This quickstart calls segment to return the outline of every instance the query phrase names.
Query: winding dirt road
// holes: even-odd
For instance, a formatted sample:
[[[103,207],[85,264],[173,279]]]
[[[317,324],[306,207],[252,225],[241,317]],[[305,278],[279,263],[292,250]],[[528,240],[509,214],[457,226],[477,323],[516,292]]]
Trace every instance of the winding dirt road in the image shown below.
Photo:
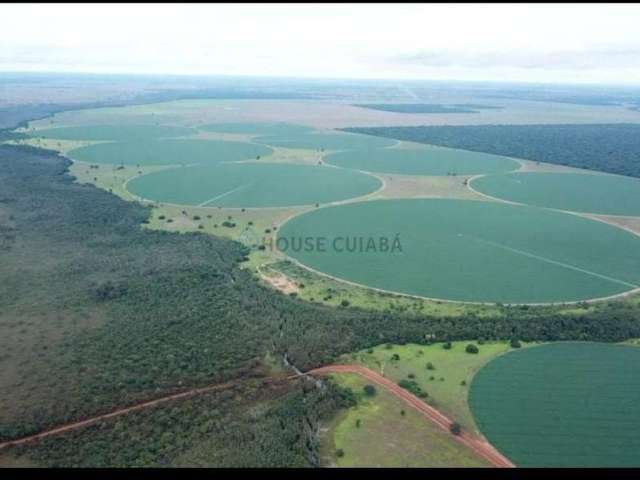
[[[363,366],[355,365],[332,365],[312,370],[306,373],[313,375],[322,375],[332,373],[352,373],[357,374],[380,386],[423,414],[430,420],[448,433],[450,432],[450,426],[453,421],[425,402],[385,377]],[[500,468],[512,468],[516,466],[488,443],[472,436],[463,431],[460,435],[451,436],[487,460],[494,466]]]

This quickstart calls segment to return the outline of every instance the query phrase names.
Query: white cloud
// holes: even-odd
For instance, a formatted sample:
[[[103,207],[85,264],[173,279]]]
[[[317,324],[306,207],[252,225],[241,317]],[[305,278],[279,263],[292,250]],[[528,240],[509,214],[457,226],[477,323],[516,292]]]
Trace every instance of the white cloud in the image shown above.
[[[636,33],[640,20],[640,5],[532,5],[417,4],[277,5],[135,4],[131,5],[13,4],[0,6],[0,70],[16,70],[207,74],[388,78],[438,78],[552,81],[640,82],[640,36]]]

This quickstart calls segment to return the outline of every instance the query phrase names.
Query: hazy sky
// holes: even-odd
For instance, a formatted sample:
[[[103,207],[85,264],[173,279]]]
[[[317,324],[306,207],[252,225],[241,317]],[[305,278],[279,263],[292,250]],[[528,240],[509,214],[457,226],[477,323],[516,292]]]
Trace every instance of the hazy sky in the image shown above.
[[[291,5],[165,5],[79,5],[0,5],[0,71],[63,71],[86,72],[208,74],[326,77],[339,78],[390,78],[534,81],[539,82],[591,82],[640,84],[640,5],[515,5],[415,5],[411,4]]]

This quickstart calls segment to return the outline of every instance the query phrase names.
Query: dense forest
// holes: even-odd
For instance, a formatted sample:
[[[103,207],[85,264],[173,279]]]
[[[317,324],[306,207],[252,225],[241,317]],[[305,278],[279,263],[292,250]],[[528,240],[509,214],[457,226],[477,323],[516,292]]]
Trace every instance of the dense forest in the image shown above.
[[[249,251],[239,243],[201,233],[177,234],[143,228],[150,214],[149,207],[127,202],[94,186],[75,184],[67,169],[70,161],[54,152],[23,146],[0,146],[0,404],[0,440],[14,438],[188,388],[232,382],[234,402],[219,405],[219,418],[208,418],[209,396],[114,420],[29,447],[14,450],[43,465],[104,465],[111,457],[118,465],[173,465],[192,454],[207,459],[207,465],[314,465],[313,431],[320,414],[329,415],[340,405],[340,392],[310,388],[303,382],[285,382],[282,387],[267,387],[261,382],[288,375],[281,362],[285,353],[302,371],[334,361],[338,355],[383,343],[425,342],[440,339],[604,340],[617,341],[640,336],[637,306],[630,302],[607,302],[589,310],[577,307],[564,313],[553,307],[504,307],[496,318],[480,318],[470,315],[453,318],[425,317],[388,311],[377,313],[349,307],[336,308],[305,302],[261,286],[241,265]],[[140,443],[129,452],[114,452],[113,441],[129,434]],[[77,452],[81,445],[87,455],[79,461]],[[242,444],[233,457],[229,449]],[[236,429],[223,428],[230,422]]]
[[[640,177],[640,124],[564,124],[562,125],[497,125],[475,126],[436,126],[349,128],[343,130],[348,131],[461,149],[502,155],[530,160],[631,176]]]

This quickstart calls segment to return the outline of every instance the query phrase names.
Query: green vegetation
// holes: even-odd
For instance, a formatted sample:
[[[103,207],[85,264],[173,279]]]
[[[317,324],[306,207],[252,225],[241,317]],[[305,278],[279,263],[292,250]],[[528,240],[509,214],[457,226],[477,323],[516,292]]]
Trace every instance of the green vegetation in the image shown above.
[[[451,349],[444,349],[441,343],[393,345],[379,345],[371,349],[361,351],[345,356],[344,361],[360,363],[375,371],[381,372],[386,377],[396,382],[402,387],[423,398],[427,402],[460,424],[467,432],[476,432],[475,424],[467,402],[468,386],[476,372],[491,359],[509,350],[508,342],[489,342],[484,344],[477,355],[470,355],[465,352],[466,342],[451,342]],[[398,355],[401,360],[392,361],[393,355]],[[409,375],[414,376],[409,380]]]
[[[562,125],[497,125],[475,126],[431,126],[356,128],[344,129],[347,131],[435,145],[520,158],[536,161],[638,177],[640,176],[640,124],[564,124]]]
[[[324,203],[356,197],[373,192],[381,186],[380,180],[364,173],[321,166],[267,163],[249,163],[225,164],[214,166],[199,166],[165,170],[138,177],[130,181],[127,185],[128,191],[143,198],[168,203],[207,206],[240,207],[279,207],[297,205],[309,205],[319,202]]]
[[[486,462],[432,423],[421,414],[385,390],[379,389],[378,394],[372,397],[359,393],[354,394],[357,401],[355,405],[339,414],[329,425],[329,429],[324,435],[321,442],[322,463],[342,467],[478,467],[487,466]],[[349,388],[354,392],[361,392],[366,380],[354,374],[337,374],[331,376],[332,381],[343,388]]]
[[[312,127],[302,125],[283,123],[266,123],[246,122],[244,123],[225,123],[211,124],[197,127],[200,130],[234,134],[269,135],[277,135],[275,136],[290,135],[294,136],[312,131]]]
[[[438,199],[414,199],[359,202],[313,210],[292,219],[282,226],[278,235],[278,247],[291,257],[319,271],[360,284],[392,291],[434,298],[481,302],[526,303],[576,301],[613,295],[637,288],[640,283],[640,238],[630,233],[603,223],[564,213],[532,207],[516,206],[502,203]],[[323,237],[325,248],[299,249],[300,239]]]
[[[483,173],[490,173],[507,172],[519,168],[519,163],[514,160],[498,156],[467,151],[428,146],[423,148],[383,149],[364,149],[337,153],[329,155],[324,158],[327,163],[343,167],[375,172],[393,173],[407,175],[431,175],[435,176],[452,175],[473,175]]]
[[[8,452],[12,460],[42,467],[216,467],[304,467],[317,464],[317,455],[313,447],[313,438],[306,425],[316,423],[344,404],[337,390],[330,385],[328,390],[322,393],[309,385],[272,385],[255,380],[234,385],[220,390],[108,420],[86,428],[59,435],[28,446],[11,448]]]
[[[211,165],[223,162],[231,162],[252,159],[258,155],[265,156],[271,154],[272,150],[264,146],[247,143],[216,140],[183,139],[161,140],[152,140],[128,142],[101,143],[78,148],[70,151],[69,155],[72,159],[94,164],[147,165],[189,165],[200,164]]]
[[[121,125],[89,125],[49,128],[27,131],[30,136],[49,139],[70,140],[83,140],[100,141],[104,140],[123,141],[134,141],[163,138],[172,137],[180,137],[193,134],[196,130],[186,127],[160,125],[137,125],[131,124]]]
[[[470,403],[479,427],[491,443],[520,467],[640,467],[640,439],[638,432],[640,425],[640,379],[636,373],[636,367],[640,361],[640,348],[629,346],[588,343],[559,343],[521,350],[495,359],[477,374],[470,389]]]
[[[284,135],[263,136],[255,139],[256,142],[278,147],[302,149],[325,150],[345,150],[366,149],[381,148],[393,145],[395,141],[373,136],[341,133],[303,133],[293,136],[288,134]]]
[[[437,104],[416,103],[412,104],[356,104],[355,106],[359,107],[391,112],[402,113],[432,114],[453,113],[476,113],[481,109],[500,109],[501,107],[477,104],[461,104],[451,105]]]
[[[248,252],[241,244],[203,234],[176,234],[139,228],[148,219],[149,209],[120,199],[95,187],[75,184],[65,172],[70,162],[53,153],[31,148],[2,146],[0,150],[0,181],[3,186],[0,208],[0,275],[4,280],[0,285],[0,345],[2,368],[0,395],[0,439],[13,438],[187,388],[261,375],[262,361],[270,351],[278,359],[286,350],[295,363],[304,369],[328,362],[341,342],[360,342],[358,333],[328,340],[329,351],[312,331],[335,316],[344,319],[348,317],[369,328],[371,316],[355,311],[325,308],[296,301],[259,286],[248,272],[237,268]],[[340,319],[329,329],[337,332],[351,323]],[[307,340],[320,348],[308,349]],[[30,268],[25,268],[24,257],[29,258]]]
[[[472,181],[471,187],[480,192],[495,197],[525,204],[581,212],[616,215],[640,216],[640,180],[616,175],[577,174],[567,173],[517,173],[502,175],[495,175],[477,178]]]

